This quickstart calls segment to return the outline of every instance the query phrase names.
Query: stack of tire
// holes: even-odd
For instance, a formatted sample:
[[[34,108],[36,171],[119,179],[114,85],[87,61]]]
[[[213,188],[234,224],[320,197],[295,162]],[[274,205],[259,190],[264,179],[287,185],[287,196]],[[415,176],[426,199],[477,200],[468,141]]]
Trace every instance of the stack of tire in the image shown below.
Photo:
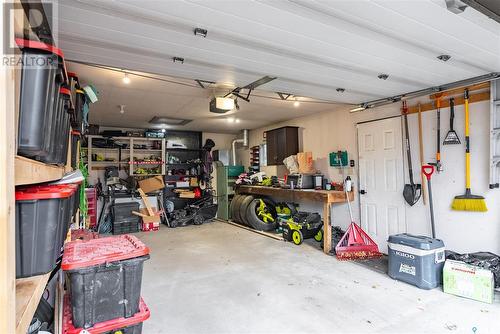
[[[235,195],[230,204],[230,213],[233,221],[260,231],[274,231],[278,226],[278,221],[275,207],[276,205],[270,198],[264,197],[257,197],[250,195]],[[258,213],[258,209],[261,204],[260,200],[263,201],[273,219],[266,222]]]

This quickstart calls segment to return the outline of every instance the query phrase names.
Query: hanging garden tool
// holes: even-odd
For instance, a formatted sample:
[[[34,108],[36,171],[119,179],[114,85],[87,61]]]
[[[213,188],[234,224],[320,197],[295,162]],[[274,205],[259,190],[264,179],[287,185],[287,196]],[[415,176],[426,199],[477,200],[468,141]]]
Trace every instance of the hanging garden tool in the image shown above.
[[[432,166],[433,164],[436,168],[436,172],[440,173],[443,169],[441,161],[440,150],[441,144],[440,133],[441,135],[440,126],[440,117],[441,119],[440,110],[440,96],[438,96],[435,101],[436,105],[437,113],[437,141],[436,158],[436,162],[431,164]]]
[[[461,144],[461,142],[458,135],[454,129],[454,115],[455,117],[454,110],[454,98],[450,98],[449,102],[450,104],[450,129],[447,134],[443,142],[443,145],[457,145]]]
[[[452,206],[452,210],[465,211],[480,211],[482,212],[487,211],[487,208],[484,197],[476,195],[472,195],[471,190],[470,165],[470,149],[469,126],[469,92],[466,88],[464,94],[465,116],[465,134],[466,152],[465,156],[466,164],[466,189],[464,195],[456,196],[453,201]]]
[[[377,245],[361,227],[354,222],[351,205],[347,188],[344,180],[344,191],[346,196],[348,207],[351,223],[347,230],[338,243],[335,248],[336,256],[339,260],[353,260],[360,259],[377,258],[382,256]],[[344,179],[344,167],[341,165],[342,174]],[[338,158],[341,159],[341,152],[338,153]]]
[[[423,142],[423,134],[422,115],[421,106],[419,102],[418,107],[418,114],[419,136],[419,150],[420,166],[422,167],[424,164]],[[424,173],[420,172],[421,177],[421,181],[422,195],[424,205],[427,205],[426,192],[425,178]]]
[[[422,165],[421,168],[422,174],[426,175],[427,181],[427,185],[429,200],[431,223],[431,228],[432,238],[436,238],[435,227],[434,213],[433,206],[432,192],[431,181],[431,177],[434,172],[434,166],[430,165]]]
[[[409,176],[410,184],[405,184],[403,191],[403,195],[406,202],[411,206],[418,202],[421,196],[422,192],[422,188],[421,184],[415,184],[413,178],[413,172],[411,156],[410,138],[409,131],[407,114],[408,114],[407,102],[403,100],[402,111],[404,119],[405,129],[405,133],[406,149],[408,164]]]

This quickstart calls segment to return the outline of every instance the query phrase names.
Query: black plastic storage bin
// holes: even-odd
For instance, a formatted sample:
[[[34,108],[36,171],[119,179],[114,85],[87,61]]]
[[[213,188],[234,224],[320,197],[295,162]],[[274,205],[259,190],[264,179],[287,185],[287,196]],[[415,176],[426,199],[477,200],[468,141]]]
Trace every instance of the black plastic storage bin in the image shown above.
[[[68,112],[71,105],[70,98],[71,94],[68,88],[62,87],[59,90],[59,97],[55,117],[55,130],[53,137],[53,144],[50,149],[49,154],[44,158],[45,162],[53,164],[65,165],[67,161],[67,153],[68,147],[70,126],[69,119],[70,116]]]
[[[15,226],[16,246],[16,278],[29,277],[50,272],[54,269],[57,260],[61,254],[61,249],[69,226],[70,212],[70,199],[74,191],[68,187],[52,186],[32,186],[17,190],[15,195],[16,199],[16,222]]]
[[[96,334],[142,334],[142,323],[150,318],[150,311],[142,298],[140,299],[138,312],[131,317],[114,319],[96,324],[91,327],[86,329],[87,333]],[[77,328],[73,323],[71,302],[68,294],[64,297],[62,334],[82,334],[84,328]]]
[[[18,128],[18,154],[29,157],[36,157],[43,162],[43,157],[47,155],[52,144],[50,139],[50,135],[54,125],[54,114],[57,104],[57,72],[62,70],[65,74],[64,65],[64,57],[62,51],[54,46],[39,42],[26,40],[17,38],[16,43],[22,50],[22,60],[23,64],[21,78],[20,101],[20,106]]]
[[[118,221],[113,221],[112,232],[115,235],[125,234],[130,233],[134,233],[139,232],[139,229],[140,217],[135,216],[135,217],[128,218],[124,220]]]
[[[118,236],[101,238],[85,241],[73,241],[66,244],[61,267],[68,274],[69,289],[72,311],[72,324],[78,328],[89,328],[99,323],[118,318],[130,318],[139,311],[139,304],[144,260],[149,259],[149,250],[136,236],[126,235]]]
[[[116,203],[116,201],[112,207],[112,213],[113,221],[119,221],[128,220],[132,218],[137,218],[137,216],[131,213],[134,211],[138,212],[139,210],[139,203],[137,202],[132,202]]]
[[[72,130],[71,133],[71,142],[72,140],[71,148],[71,167],[75,169],[78,169],[77,163],[78,159],[78,145],[81,139],[81,134],[80,132],[76,130]]]

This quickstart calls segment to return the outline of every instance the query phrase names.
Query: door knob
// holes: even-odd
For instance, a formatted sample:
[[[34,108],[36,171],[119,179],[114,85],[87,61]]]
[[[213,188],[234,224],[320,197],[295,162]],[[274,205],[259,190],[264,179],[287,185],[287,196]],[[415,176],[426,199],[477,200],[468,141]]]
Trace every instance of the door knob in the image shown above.
[[[367,193],[365,190],[360,190],[359,193],[363,195]]]

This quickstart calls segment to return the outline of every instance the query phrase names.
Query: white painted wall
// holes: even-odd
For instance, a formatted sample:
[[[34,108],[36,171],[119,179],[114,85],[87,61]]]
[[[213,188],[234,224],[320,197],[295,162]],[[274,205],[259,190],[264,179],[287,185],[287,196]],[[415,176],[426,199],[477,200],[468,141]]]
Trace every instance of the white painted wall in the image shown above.
[[[443,239],[448,249],[461,252],[490,251],[500,254],[500,190],[488,190],[489,174],[489,101],[470,104],[471,116],[472,188],[474,194],[485,195],[489,210],[485,213],[451,211],[450,207],[453,197],[464,192],[464,145],[442,146],[442,159],[445,171],[432,177],[437,236]],[[315,162],[315,167],[331,180],[338,181],[342,179],[338,171],[328,166],[328,154],[339,149],[348,149],[350,159],[355,159],[357,164],[357,146],[356,123],[400,114],[400,103],[352,114],[346,108],[297,119],[250,131],[250,146],[263,142],[262,131],[286,125],[300,126],[300,143],[302,151],[312,151]],[[414,207],[406,206],[406,216],[409,233],[430,235],[430,221],[429,208],[420,201]],[[426,162],[433,162],[435,157],[436,127],[436,111],[423,112],[424,137],[424,157]],[[415,180],[419,183],[420,177],[418,173],[419,156],[418,151],[418,122],[416,114],[408,116],[411,136],[412,156],[415,172]],[[346,205],[335,205],[332,212],[333,224],[347,227],[349,220]],[[455,128],[463,142],[464,126],[464,106],[456,106]],[[448,129],[449,108],[441,110],[441,130],[443,139]],[[248,151],[241,149],[239,153],[239,160],[248,165]],[[265,170],[270,174],[282,174],[286,171],[282,168],[269,167]],[[314,209],[321,213],[321,206],[303,203],[303,210]],[[356,195],[354,210],[355,219],[359,222],[359,201]],[[357,185],[357,166],[349,172]],[[427,102],[425,99],[409,101],[409,105]],[[405,169],[405,177],[408,183],[408,174]]]

